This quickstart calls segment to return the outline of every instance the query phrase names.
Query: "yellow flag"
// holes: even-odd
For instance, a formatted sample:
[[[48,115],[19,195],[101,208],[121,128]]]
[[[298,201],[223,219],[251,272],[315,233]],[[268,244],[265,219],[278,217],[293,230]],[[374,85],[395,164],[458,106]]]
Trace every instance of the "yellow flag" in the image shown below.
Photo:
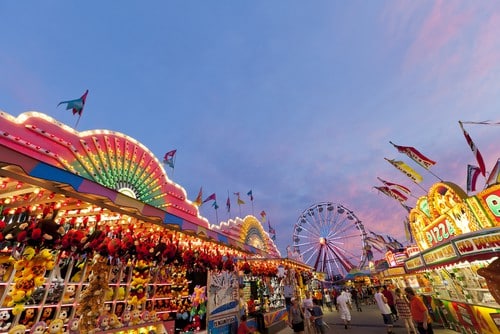
[[[419,174],[409,166],[402,161],[396,161],[398,160],[383,158],[386,160],[399,170],[410,178],[416,183],[420,183],[423,179],[421,175]]]

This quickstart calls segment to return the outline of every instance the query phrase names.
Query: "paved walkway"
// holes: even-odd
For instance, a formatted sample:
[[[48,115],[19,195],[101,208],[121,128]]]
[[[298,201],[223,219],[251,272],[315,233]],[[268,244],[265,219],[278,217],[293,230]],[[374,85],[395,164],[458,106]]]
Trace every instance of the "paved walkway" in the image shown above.
[[[376,305],[362,305],[362,312],[352,311],[351,312],[352,319],[350,328],[346,330],[342,321],[337,311],[330,312],[324,307],[324,321],[328,324],[327,333],[363,334],[383,334],[387,333],[382,317]],[[402,321],[399,320],[394,323],[393,333],[397,334],[406,334],[407,332]],[[433,326],[435,334],[456,334],[459,333],[449,329],[445,329],[441,326],[435,324]],[[280,334],[294,334],[291,328],[288,327],[277,333]]]

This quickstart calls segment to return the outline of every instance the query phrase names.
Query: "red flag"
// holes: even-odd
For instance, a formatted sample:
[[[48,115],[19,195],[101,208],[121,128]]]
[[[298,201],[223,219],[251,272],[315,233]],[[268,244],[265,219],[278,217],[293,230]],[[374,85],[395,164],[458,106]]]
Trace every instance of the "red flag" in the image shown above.
[[[216,194],[214,193],[210,195],[201,203],[204,203],[211,200],[216,200]]]
[[[479,167],[475,166],[469,164],[467,167],[467,192],[476,191],[476,184],[480,171]]]
[[[399,201],[400,202],[404,202],[409,198],[402,193],[396,189],[391,189],[388,187],[380,187],[374,186],[374,188],[380,191],[389,197],[390,197]]]
[[[392,183],[384,180],[378,177],[377,177],[384,185],[390,188],[396,188],[401,191],[405,192],[406,194],[410,194],[411,192],[411,190],[410,189],[406,187],[396,183]]]
[[[405,154],[414,161],[421,166],[426,169],[428,169],[434,165],[436,164],[436,162],[426,157],[413,147],[401,146],[395,144],[391,142],[390,142],[398,151],[399,152]]]
[[[482,175],[485,176],[486,174],[486,169],[484,161],[481,154],[468,133],[464,128],[462,123],[463,122],[459,121],[459,124],[463,132],[465,138],[472,151],[475,156],[477,161]]]

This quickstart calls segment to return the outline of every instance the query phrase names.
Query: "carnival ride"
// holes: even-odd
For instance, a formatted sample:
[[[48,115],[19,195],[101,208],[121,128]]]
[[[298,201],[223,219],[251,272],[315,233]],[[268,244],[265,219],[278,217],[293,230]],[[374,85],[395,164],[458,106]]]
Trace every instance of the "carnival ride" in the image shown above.
[[[304,262],[310,265],[318,272],[324,272],[329,280],[334,280],[340,276],[345,277],[353,268],[363,268],[367,265],[366,246],[366,233],[363,225],[353,211],[340,204],[329,202],[321,202],[312,205],[301,213],[293,229],[293,250],[301,256]]]

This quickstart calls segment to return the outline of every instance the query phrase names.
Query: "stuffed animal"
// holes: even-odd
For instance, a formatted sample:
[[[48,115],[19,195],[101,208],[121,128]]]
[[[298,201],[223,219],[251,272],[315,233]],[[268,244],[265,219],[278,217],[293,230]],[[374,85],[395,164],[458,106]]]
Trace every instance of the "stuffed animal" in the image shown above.
[[[98,328],[103,331],[107,330],[110,328],[109,323],[109,315],[103,314],[105,315],[100,315],[97,320],[97,328]]]
[[[135,309],[131,311],[131,323],[132,325],[136,325],[142,323],[141,314],[140,310],[139,309]]]
[[[64,324],[62,319],[56,319],[52,320],[48,327],[47,332],[47,334],[64,334]]]
[[[47,246],[52,246],[58,242],[64,235],[65,231],[64,227],[60,225],[51,219],[44,219],[38,221],[35,226],[31,234],[31,239],[35,242],[41,242]]]
[[[120,321],[120,320],[117,315],[113,313],[114,314],[110,314],[109,319],[109,324],[110,328],[114,329],[122,327],[123,325]]]
[[[24,310],[19,321],[19,324],[24,325],[28,328],[30,328],[34,325],[36,316],[36,309],[34,308],[29,308]]]
[[[66,307],[62,307],[60,311],[58,317],[58,319],[64,320],[63,321],[64,324],[68,323],[69,319],[69,309]]]
[[[79,324],[79,318],[72,318],[68,323],[68,334],[78,334],[80,333]]]
[[[10,327],[12,323],[11,315],[9,311],[7,310],[1,310],[0,313],[0,330],[4,332],[8,332],[7,331]]]
[[[30,334],[44,334],[47,327],[46,323],[44,321],[40,321],[31,327]]]
[[[76,293],[76,285],[70,284],[71,285],[67,285],[62,299],[63,303],[69,303],[73,301]]]
[[[123,313],[121,320],[122,324],[126,327],[130,325],[131,321],[131,312],[127,310]]]
[[[26,328],[26,326],[22,325],[14,325],[8,332],[8,334],[25,334]]]

